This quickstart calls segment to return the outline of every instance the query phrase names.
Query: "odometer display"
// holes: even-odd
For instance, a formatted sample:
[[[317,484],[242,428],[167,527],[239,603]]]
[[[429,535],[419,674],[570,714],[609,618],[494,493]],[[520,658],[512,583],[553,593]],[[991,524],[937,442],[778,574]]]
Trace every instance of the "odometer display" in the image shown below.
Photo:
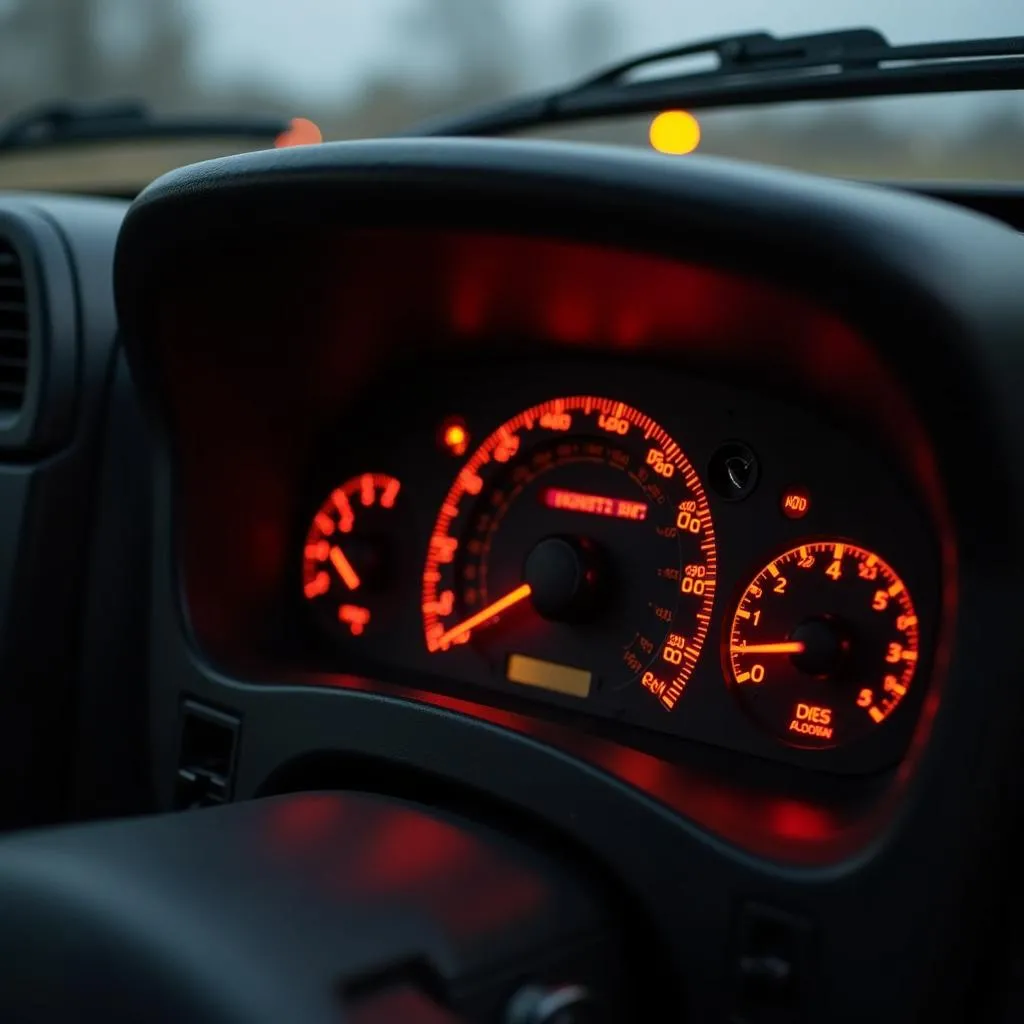
[[[491,679],[546,687],[556,692],[607,698],[643,688],[666,709],[674,709],[688,682],[707,635],[715,595],[716,557],[714,530],[701,480],[677,442],[650,417],[618,400],[588,396],[556,398],[519,413],[495,430],[467,459],[446,496],[432,532],[424,570],[422,609],[426,647],[443,659],[465,647],[477,653]]]

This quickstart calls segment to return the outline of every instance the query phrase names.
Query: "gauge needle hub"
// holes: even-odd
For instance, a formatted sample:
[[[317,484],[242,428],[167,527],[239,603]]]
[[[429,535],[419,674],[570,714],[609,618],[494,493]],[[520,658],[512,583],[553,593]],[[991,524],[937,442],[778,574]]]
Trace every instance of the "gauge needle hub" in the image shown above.
[[[340,547],[332,546],[330,550],[330,560],[345,585],[351,590],[357,590],[361,584],[360,577]]]
[[[756,644],[742,644],[731,647],[731,653],[736,654],[786,654],[790,655],[804,653],[806,646],[802,641],[787,641],[783,642]]]
[[[438,646],[443,646],[467,634],[474,629],[492,619],[502,612],[516,605],[529,597],[532,591],[530,584],[524,583],[512,591],[490,604],[461,623],[453,627],[441,636],[438,641]]]

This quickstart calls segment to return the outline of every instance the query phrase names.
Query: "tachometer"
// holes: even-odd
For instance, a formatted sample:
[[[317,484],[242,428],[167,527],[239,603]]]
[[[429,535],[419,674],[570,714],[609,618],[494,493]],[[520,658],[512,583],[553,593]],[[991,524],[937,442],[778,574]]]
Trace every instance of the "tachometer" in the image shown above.
[[[912,682],[920,654],[918,619],[909,591],[898,575],[881,557],[861,547],[839,540],[816,540],[790,549],[768,563],[747,586],[736,608],[726,640],[726,660],[738,697],[756,721],[786,743],[808,747],[827,747],[855,740],[883,722],[903,700]]]
[[[426,646],[440,656],[468,643],[500,679],[583,698],[640,683],[668,709],[674,708],[692,673],[708,631],[715,591],[716,549],[711,515],[701,481],[677,442],[650,417],[625,403],[598,396],[556,398],[519,413],[492,433],[468,458],[444,501],[433,530],[423,578],[423,617]]]

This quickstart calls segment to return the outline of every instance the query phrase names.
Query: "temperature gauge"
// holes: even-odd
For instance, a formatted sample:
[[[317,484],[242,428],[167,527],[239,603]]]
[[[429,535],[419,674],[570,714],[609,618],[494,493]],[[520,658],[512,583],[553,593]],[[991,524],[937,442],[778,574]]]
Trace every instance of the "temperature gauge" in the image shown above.
[[[333,491],[317,511],[305,539],[302,578],[304,597],[313,607],[319,618],[333,631],[345,637],[360,637],[379,627],[388,614],[388,590],[391,573],[392,538],[396,529],[395,516],[401,491],[401,483],[392,476],[376,473],[365,473],[347,481]]]
[[[918,620],[910,593],[896,572],[876,554],[843,541],[809,541],[771,560],[746,588],[733,615],[726,640],[725,660],[736,694],[755,720],[787,744],[805,747],[829,747],[856,740],[884,722],[903,700],[914,678],[920,655]]]

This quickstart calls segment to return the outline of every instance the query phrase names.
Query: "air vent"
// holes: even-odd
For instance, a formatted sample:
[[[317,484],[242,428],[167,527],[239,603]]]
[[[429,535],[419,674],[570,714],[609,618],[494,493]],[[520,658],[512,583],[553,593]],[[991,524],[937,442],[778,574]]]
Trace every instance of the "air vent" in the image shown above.
[[[25,397],[28,362],[29,338],[28,301],[21,257],[7,240],[0,238],[0,413],[17,413],[21,408]]]

